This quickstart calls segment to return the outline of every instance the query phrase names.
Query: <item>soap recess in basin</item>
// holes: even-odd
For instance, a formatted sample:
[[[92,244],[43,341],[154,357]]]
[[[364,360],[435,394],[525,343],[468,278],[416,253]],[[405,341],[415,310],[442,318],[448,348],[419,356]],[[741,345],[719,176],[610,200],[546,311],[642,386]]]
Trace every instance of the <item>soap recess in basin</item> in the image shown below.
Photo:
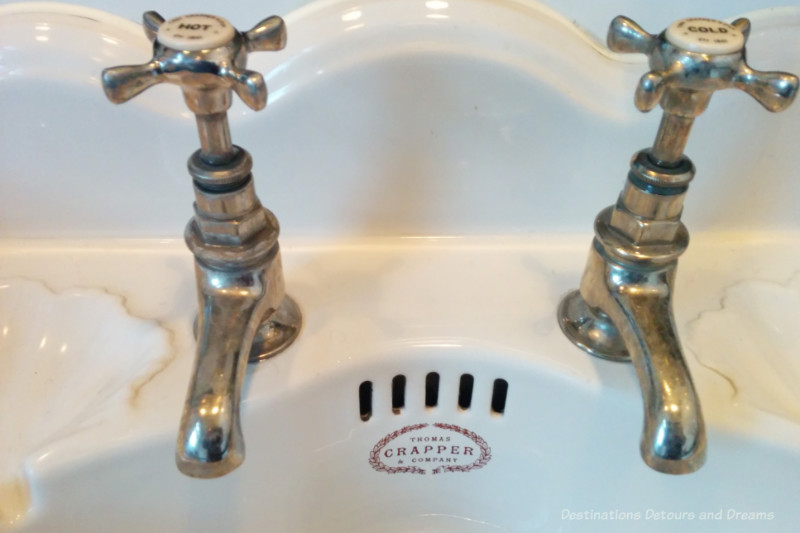
[[[800,360],[797,356],[797,347],[800,343],[800,331],[797,327],[797,318],[800,314],[800,275],[796,275],[787,285],[761,280],[747,280],[726,288],[718,309],[703,312],[691,323],[688,344],[703,365],[726,379],[732,387],[734,402],[738,405],[749,405],[800,425],[800,393],[796,387],[800,377]]]
[[[24,473],[25,463],[53,443],[101,421],[116,412],[129,409],[141,377],[153,362],[163,357],[168,350],[168,334],[155,323],[131,316],[120,298],[98,290],[76,289],[54,292],[40,282],[13,279],[0,281],[0,401],[6,408],[0,420],[0,518],[0,525],[8,525],[23,518],[31,502]]]

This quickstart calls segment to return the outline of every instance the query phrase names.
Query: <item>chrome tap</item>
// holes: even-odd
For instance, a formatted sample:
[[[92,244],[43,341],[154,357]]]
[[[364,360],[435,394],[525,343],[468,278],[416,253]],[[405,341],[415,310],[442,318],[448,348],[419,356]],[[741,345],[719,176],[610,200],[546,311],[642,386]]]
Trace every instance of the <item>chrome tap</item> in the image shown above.
[[[616,204],[600,212],[595,221],[595,236],[579,290],[568,294],[557,309],[561,328],[571,341],[592,355],[611,360],[633,362],[641,387],[644,404],[644,427],[639,449],[645,462],[656,471],[674,474],[691,473],[702,466],[706,453],[706,436],[701,408],[679,342],[672,311],[672,297],[677,261],[688,245],[688,232],[680,219],[689,182],[694,177],[695,167],[683,152],[693,120],[706,109],[713,91],[728,88],[743,89],[771,112],[783,111],[792,103],[798,88],[798,78],[783,72],[756,72],[746,64],[744,47],[751,23],[742,17],[731,24],[702,18],[678,20],[658,36],[649,34],[628,18],[618,16],[611,24],[607,39],[609,48],[615,52],[647,54],[651,70],[641,78],[635,93],[635,106],[645,113],[660,103],[664,112],[653,147],[634,154],[625,186]]]
[[[143,14],[145,32],[153,44],[153,59],[147,64],[104,69],[102,79],[106,96],[114,103],[123,103],[156,83],[167,82],[181,86],[186,105],[196,116],[201,148],[190,157],[187,168],[193,179],[195,195],[195,214],[186,228],[185,239],[194,256],[199,305],[196,327],[197,358],[182,417],[176,451],[177,467],[191,477],[212,478],[227,474],[244,462],[244,447],[239,418],[240,400],[247,362],[274,355],[291,344],[299,332],[302,317],[294,301],[285,295],[278,239],[279,227],[274,215],[260,204],[253,187],[251,154],[231,142],[227,116],[233,90],[251,109],[260,110],[266,106],[267,90],[261,74],[245,69],[248,52],[283,49],[287,36],[283,20],[273,15],[246,32],[238,32],[228,21],[212,15],[187,15],[167,21],[153,11]]]

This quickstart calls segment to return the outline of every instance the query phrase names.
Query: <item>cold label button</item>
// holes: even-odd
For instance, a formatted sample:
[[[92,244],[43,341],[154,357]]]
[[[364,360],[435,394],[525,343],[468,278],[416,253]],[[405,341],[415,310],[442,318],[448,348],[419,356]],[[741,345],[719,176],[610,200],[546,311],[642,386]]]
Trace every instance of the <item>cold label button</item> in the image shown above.
[[[701,18],[690,18],[677,21],[668,27],[665,33],[666,40],[675,46],[691,52],[713,55],[721,55],[734,53],[739,51],[744,47],[745,41],[743,33],[735,27],[727,23],[711,19]]]

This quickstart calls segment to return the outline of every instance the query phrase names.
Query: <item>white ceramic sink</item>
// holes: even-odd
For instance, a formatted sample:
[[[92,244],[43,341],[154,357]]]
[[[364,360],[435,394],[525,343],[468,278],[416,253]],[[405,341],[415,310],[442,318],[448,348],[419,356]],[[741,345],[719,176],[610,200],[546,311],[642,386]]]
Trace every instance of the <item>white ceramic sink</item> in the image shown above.
[[[103,240],[66,252],[51,242],[24,245],[13,241],[4,250],[3,274],[29,267],[29,275],[80,286],[94,281],[120,289],[138,315],[158,316],[173,337],[178,356],[141,389],[138,404],[115,407],[125,424],[110,420],[49,443],[28,459],[27,470],[33,490],[32,510],[12,531],[58,532],[103,531],[111,519],[117,532],[161,529],[178,532],[227,528],[236,531],[599,531],[637,531],[650,512],[774,513],[772,520],[757,521],[762,530],[786,531],[794,521],[799,428],[792,418],[769,413],[732,390],[729,381],[710,369],[695,341],[706,320],[714,320],[718,296],[738,273],[704,271],[703,265],[716,260],[748,265],[747,276],[780,277],[792,254],[770,245],[755,249],[719,239],[695,242],[708,252],[687,257],[678,308],[688,356],[702,400],[709,431],[709,459],[696,474],[677,477],[655,473],[643,464],[637,451],[642,415],[637,381],[631,367],[588,358],[562,338],[551,309],[578,273],[585,247],[575,239],[534,245],[527,239],[486,239],[388,241],[287,247],[287,279],[306,314],[304,334],[288,353],[252,368],[247,384],[243,419],[248,456],[242,468],[219,480],[201,481],[181,476],[173,464],[175,429],[192,358],[190,261],[179,242],[144,245]],[[410,438],[450,437],[443,454],[450,459],[453,446],[474,448],[467,458],[456,452],[453,465],[471,467],[469,471],[432,473],[438,464],[395,463],[400,446],[425,456],[424,446]],[[640,512],[640,520],[577,520],[562,513]],[[437,407],[425,407],[425,378],[432,371],[441,375]],[[399,374],[407,378],[404,409],[392,410],[392,379]],[[495,379],[507,380],[508,394],[502,415],[491,410]],[[467,373],[475,378],[469,410],[458,409],[461,375]],[[362,421],[359,389],[366,380],[372,383],[371,418]],[[724,519],[725,531],[752,531],[753,521]],[[678,522],[685,531],[709,531],[708,522],[688,518]],[[676,531],[676,521],[648,519],[650,531]],[[402,466],[422,466],[424,473],[385,471]],[[736,373],[741,389],[760,385]],[[151,287],[137,287],[136,275],[148,277]],[[101,273],[80,270],[79,264],[95,264]],[[721,340],[731,332],[717,329]]]
[[[248,67],[264,72],[271,92],[267,111],[255,114],[236,103],[230,116],[233,140],[253,153],[258,196],[279,217],[287,289],[303,308],[304,330],[289,351],[249,369],[242,408],[247,461],[231,475],[215,480],[189,479],[174,464],[175,437],[194,356],[192,328],[196,302],[191,256],[180,239],[193,199],[184,161],[196,147],[194,124],[174,87],[156,87],[120,108],[105,101],[97,79],[102,67],[147,61],[151,50],[139,26],[97,0],[107,12],[63,4],[0,5],[0,256],[0,317],[30,328],[30,340],[15,344],[12,357],[47,377],[47,386],[4,372],[0,446],[14,446],[13,472],[30,491],[0,530],[24,533],[169,532],[415,532],[792,531],[800,517],[795,500],[800,491],[800,400],[793,387],[800,379],[792,325],[800,311],[797,128],[800,106],[772,116],[742,93],[720,92],[698,121],[687,151],[699,169],[683,217],[694,239],[678,270],[675,318],[708,425],[708,462],[695,475],[669,476],[651,471],[639,458],[642,405],[634,368],[588,357],[563,337],[554,318],[559,299],[580,280],[596,212],[617,199],[631,154],[652,141],[659,117],[639,114],[632,105],[633,88],[647,68],[643,58],[615,56],[603,48],[595,22],[624,12],[655,33],[651,17],[663,14],[662,27],[685,15],[733,17],[755,8],[748,58],[754,67],[800,72],[800,10],[742,1],[722,8],[709,0],[689,14],[680,2],[639,14],[636,3],[599,6],[574,0],[559,13],[533,2],[332,1],[285,5],[290,45],[281,53],[253,55]],[[222,7],[191,4],[191,10],[212,9],[244,28],[264,17],[263,6],[236,2]],[[55,331],[73,354],[67,367],[48,364],[60,354],[36,350],[44,331]],[[425,380],[434,371],[440,377],[435,407]],[[397,376],[406,378],[401,408],[392,384]],[[473,377],[471,395],[461,383],[465,373]]]

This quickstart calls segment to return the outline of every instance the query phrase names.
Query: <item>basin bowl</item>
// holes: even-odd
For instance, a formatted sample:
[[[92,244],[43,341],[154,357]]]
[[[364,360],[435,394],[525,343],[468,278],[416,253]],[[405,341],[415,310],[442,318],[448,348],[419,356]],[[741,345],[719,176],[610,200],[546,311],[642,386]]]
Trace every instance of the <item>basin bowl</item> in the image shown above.
[[[174,439],[167,434],[147,444],[45,476],[41,489],[42,518],[19,531],[57,532],[102,531],[112,519],[115,531],[167,530],[177,532],[226,530],[231,531],[439,532],[626,531],[675,531],[677,521],[687,531],[705,531],[709,522],[725,524],[726,531],[752,531],[752,523],[762,523],[778,532],[792,526],[794,503],[758,486],[740,483],[742,479],[771,479],[786,490],[800,488],[790,473],[800,467],[800,455],[795,451],[710,430],[711,453],[707,465],[693,476],[674,477],[654,472],[640,462],[637,443],[641,414],[635,396],[579,382],[536,366],[513,363],[515,355],[476,346],[436,346],[432,343],[407,346],[383,355],[380,363],[340,373],[283,397],[247,402],[244,407],[248,457],[244,467],[219,480],[199,482],[180,476],[172,463]],[[491,409],[496,379],[508,382],[507,397],[502,414]],[[426,407],[426,377],[433,371],[439,375],[437,406]],[[372,383],[371,417],[363,421],[359,390],[363,382]],[[404,407],[393,408],[393,380],[399,375],[406,377]],[[474,377],[469,407],[463,408],[462,375]],[[702,512],[718,516],[702,520]]]

